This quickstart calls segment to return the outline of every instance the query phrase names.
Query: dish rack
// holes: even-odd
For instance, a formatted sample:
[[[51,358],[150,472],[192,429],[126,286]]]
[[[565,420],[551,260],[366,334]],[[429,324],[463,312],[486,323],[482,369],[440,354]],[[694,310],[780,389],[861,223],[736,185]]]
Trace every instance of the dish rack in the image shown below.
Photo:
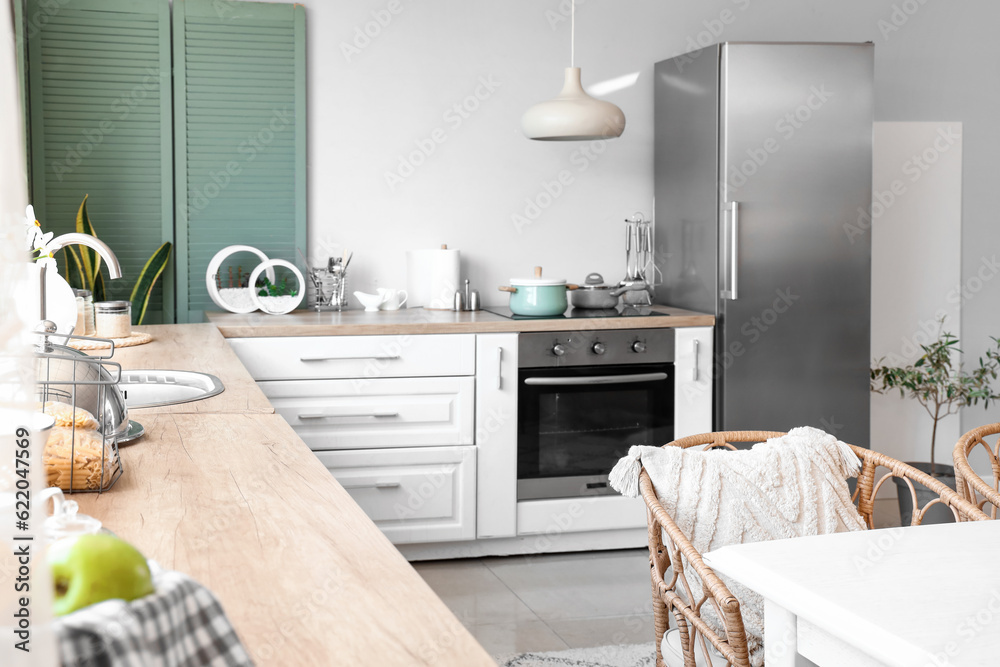
[[[68,426],[52,427],[43,455],[47,486],[57,486],[67,493],[92,492],[100,493],[111,488],[125,471],[119,453],[116,428],[122,419],[127,424],[127,412],[121,415],[114,414],[117,404],[112,395],[121,378],[121,364],[110,360],[114,353],[114,341],[86,336],[58,334],[58,338],[65,339],[66,345],[53,345],[50,341],[51,333],[40,333],[44,340],[35,349],[37,395],[42,413],[50,414],[56,410],[49,402],[60,402],[70,407]],[[89,356],[67,347],[70,340],[105,343],[109,345],[105,354]],[[77,425],[83,413],[77,410],[87,410],[97,422],[97,429],[90,429]]]

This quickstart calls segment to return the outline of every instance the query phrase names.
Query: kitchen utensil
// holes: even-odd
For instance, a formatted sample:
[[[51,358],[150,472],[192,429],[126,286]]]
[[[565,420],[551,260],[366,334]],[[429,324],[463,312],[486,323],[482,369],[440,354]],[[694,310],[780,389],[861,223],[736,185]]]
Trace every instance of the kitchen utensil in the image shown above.
[[[535,274],[534,278],[512,279],[510,286],[500,286],[498,290],[510,293],[509,307],[515,315],[544,317],[562,314],[567,308],[567,290],[576,290],[578,285],[568,285],[564,279],[550,279],[542,278],[542,267],[535,267]]]
[[[407,268],[407,282],[406,286],[409,296],[409,307],[452,310],[454,293],[460,288],[460,251],[443,246],[439,249],[411,250],[406,252]]]
[[[641,213],[637,213],[626,220],[626,276],[619,284],[624,304],[637,305],[652,305],[652,285],[648,278],[652,277],[653,264],[652,239],[652,228],[651,221],[645,220]]]
[[[580,285],[578,289],[571,292],[570,300],[574,308],[595,309],[612,309],[617,307],[621,290],[605,283],[602,275],[598,273],[591,273],[586,278],[584,284]]]
[[[477,311],[481,310],[481,302],[480,295],[478,290],[472,290],[470,296],[468,303],[466,304],[467,310],[472,311]]]
[[[127,431],[119,438],[118,443],[120,445],[128,444],[137,440],[145,434],[145,430],[143,425],[133,420],[129,420]]]
[[[406,290],[393,289],[387,288],[377,288],[378,294],[383,296],[385,300],[380,304],[380,309],[390,311],[397,310],[405,304],[408,298],[408,294]]]
[[[129,427],[128,412],[124,398],[118,385],[120,378],[120,366],[86,354],[71,347],[49,343],[44,354],[39,354],[36,360],[36,376],[39,383],[39,400],[44,401],[61,401],[86,410],[99,420],[99,429],[107,436],[121,437],[127,433]],[[117,370],[118,378],[112,375],[111,370]]]
[[[353,294],[364,307],[364,310],[370,312],[378,311],[381,304],[385,302],[386,296],[382,294],[372,294],[355,291]]]
[[[453,310],[457,312],[464,311],[465,309],[465,302],[464,295],[462,291],[456,291],[454,295],[453,304]]]

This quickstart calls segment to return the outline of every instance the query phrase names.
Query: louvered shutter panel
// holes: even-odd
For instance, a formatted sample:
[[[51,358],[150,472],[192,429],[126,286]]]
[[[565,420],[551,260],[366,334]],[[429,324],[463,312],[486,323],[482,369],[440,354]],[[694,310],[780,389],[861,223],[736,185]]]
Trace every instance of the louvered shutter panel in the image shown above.
[[[301,5],[213,0],[174,0],[174,36],[175,170],[178,252],[178,272],[184,272],[177,285],[179,321],[202,321],[204,311],[217,309],[206,292],[205,276],[210,257],[228,244],[254,245],[272,258],[297,260],[296,246],[306,252],[306,181],[305,14]]]
[[[27,37],[33,207],[45,229],[59,234],[75,230],[75,217],[83,196],[89,194],[88,209],[99,237],[113,249],[122,264],[124,279],[106,282],[109,298],[129,299],[134,281],[149,257],[165,241],[173,241],[170,6],[167,0],[28,0],[25,16]],[[154,292],[145,323],[173,321],[173,270],[169,266]],[[65,274],[65,258],[61,258],[60,271]]]

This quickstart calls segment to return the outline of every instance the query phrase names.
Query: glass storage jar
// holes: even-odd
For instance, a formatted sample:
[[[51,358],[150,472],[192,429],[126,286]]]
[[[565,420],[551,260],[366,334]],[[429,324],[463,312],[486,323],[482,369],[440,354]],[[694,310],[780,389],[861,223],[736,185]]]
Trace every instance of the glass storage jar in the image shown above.
[[[94,303],[96,327],[96,335],[101,338],[126,338],[131,335],[131,301],[106,301]]]
[[[95,334],[95,317],[93,296],[90,290],[84,289],[74,289],[74,293],[77,299],[78,305],[78,316],[77,325],[74,333],[78,335],[86,335],[91,336]]]

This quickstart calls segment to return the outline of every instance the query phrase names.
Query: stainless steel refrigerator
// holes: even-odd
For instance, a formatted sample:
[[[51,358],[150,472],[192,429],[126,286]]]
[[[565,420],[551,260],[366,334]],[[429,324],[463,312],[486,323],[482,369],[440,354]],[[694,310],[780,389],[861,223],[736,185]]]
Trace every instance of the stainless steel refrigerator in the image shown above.
[[[849,443],[869,446],[870,284],[871,235],[856,231],[869,228],[872,179],[873,87],[873,44],[781,43],[723,43],[655,64],[655,261],[664,278],[656,293],[656,302],[716,314],[714,422],[717,430],[784,430],[804,424],[822,428]]]

